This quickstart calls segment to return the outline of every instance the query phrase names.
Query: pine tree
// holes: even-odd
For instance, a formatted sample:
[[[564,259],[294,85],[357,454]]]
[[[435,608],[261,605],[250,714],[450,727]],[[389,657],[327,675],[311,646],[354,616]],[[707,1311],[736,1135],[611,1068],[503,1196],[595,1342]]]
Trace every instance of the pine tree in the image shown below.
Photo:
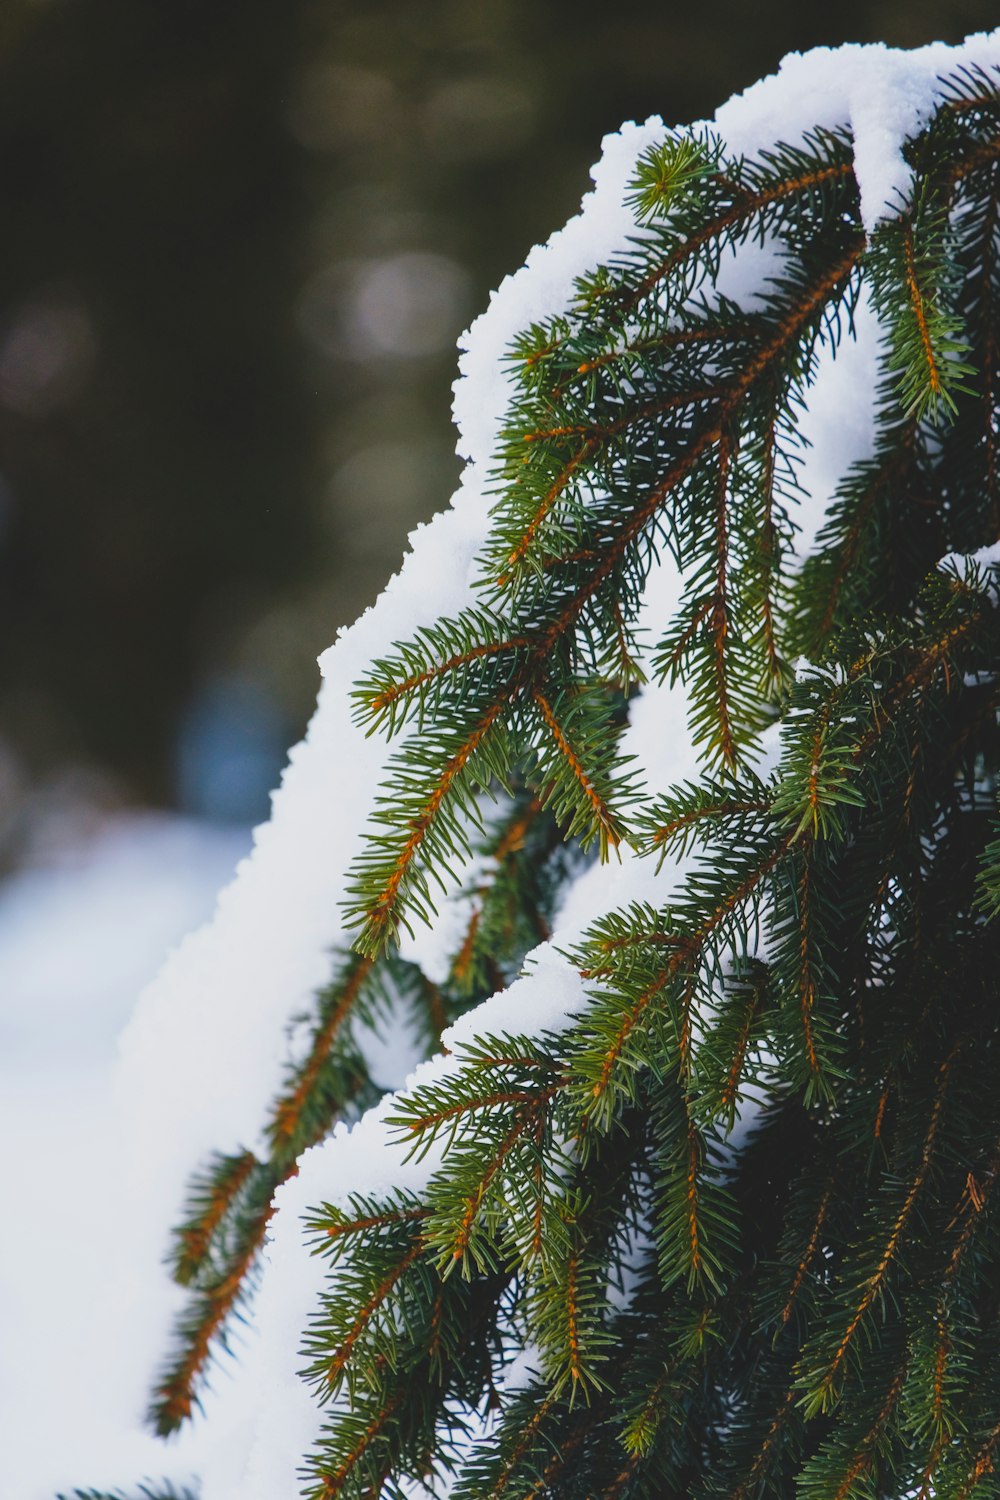
[[[735,1500],[800,1493],[807,1500],[1000,1494],[1000,1301],[998,1295],[1000,840],[996,812],[1000,678],[1000,72],[962,68],[938,88],[936,108],[903,148],[912,188],[872,225],[862,217],[852,135],[826,128],[745,158],[709,131],[672,131],[635,164],[632,237],[579,284],[568,312],[526,329],[510,353],[513,392],[495,470],[495,509],[474,607],[400,642],[356,687],[357,719],[397,745],[353,883],[354,951],[341,953],[315,1013],[311,1047],[270,1112],[266,1152],[219,1156],[195,1181],[172,1267],[193,1298],[152,1405],[159,1431],[174,1431],[196,1406],[211,1354],[247,1305],[276,1189],[308,1146],[376,1100],[364,1037],[404,1011],[420,1022],[429,1055],[454,1020],[516,979],[572,884],[597,858],[642,867],[657,896],[605,911],[569,954],[587,1000],[539,1026],[457,1031],[443,1060],[389,1106],[395,1139],[424,1168],[394,1188],[316,1205],[307,1233],[330,1269],[324,1301],[302,1336],[304,1373],[326,1415],[303,1474],[309,1500],[452,1487],[457,1500],[689,1496]],[[872,452],[847,466],[805,560],[795,549],[805,408],[823,355],[848,346],[864,309],[880,328]],[[629,724],[657,682],[681,686],[700,759],[697,777],[655,794],[628,752]],[[444,983],[398,952],[398,938],[451,900],[465,877],[464,920]],[[677,561],[683,585],[668,627],[654,637],[647,608],[662,557]],[[754,296],[733,293],[731,270],[768,255]]]

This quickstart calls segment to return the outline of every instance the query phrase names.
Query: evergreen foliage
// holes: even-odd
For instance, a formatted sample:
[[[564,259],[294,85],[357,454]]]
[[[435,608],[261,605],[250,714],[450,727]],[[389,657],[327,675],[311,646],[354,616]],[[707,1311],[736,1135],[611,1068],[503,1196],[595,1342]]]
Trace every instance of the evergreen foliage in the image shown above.
[[[431,1052],[448,1022],[515,976],[575,869],[624,845],[683,874],[660,904],[607,912],[572,954],[590,1001],[559,1033],[479,1036],[439,1075],[399,1098],[393,1124],[404,1147],[431,1163],[426,1187],[317,1206],[308,1231],[331,1271],[323,1304],[304,1334],[304,1374],[325,1411],[325,1428],[303,1471],[309,1499],[403,1493],[453,1472],[458,1500],[695,1495],[711,1500],[985,1497],[1000,1492],[999,1097],[1000,843],[996,822],[1000,633],[996,553],[969,556],[1000,541],[997,380],[1000,321],[1000,90],[996,76],[965,72],[906,150],[915,190],[866,236],[848,135],[824,131],[743,160],[709,134],[678,133],[640,159],[633,188],[636,233],[612,261],[581,280],[570,312],[526,330],[510,353],[514,389],[496,469],[496,505],[477,607],[404,641],[356,687],[357,717],[398,744],[352,888],[357,943],[320,999],[308,1048],[269,1117],[270,1156],[219,1156],[196,1182],[175,1246],[173,1272],[194,1294],[153,1411],[164,1432],[191,1414],[210,1354],[240,1312],[266,1228],[272,1192],[304,1148],[377,1097],[362,1038],[402,1007],[419,1019]],[[822,348],[850,340],[859,299],[872,298],[882,332],[875,454],[846,472],[809,559],[793,558],[801,409]],[[652,677],[686,684],[703,777],[653,798],[620,746],[634,694]],[[475,851],[470,917],[444,984],[433,985],[394,951],[397,937],[447,896]],[[640,614],[652,566],[667,551],[682,567],[684,591],[663,639],[645,640]],[[747,308],[718,289],[722,266],[759,245],[775,253],[767,291]],[[527,1349],[531,1374],[505,1386],[504,1367]]]

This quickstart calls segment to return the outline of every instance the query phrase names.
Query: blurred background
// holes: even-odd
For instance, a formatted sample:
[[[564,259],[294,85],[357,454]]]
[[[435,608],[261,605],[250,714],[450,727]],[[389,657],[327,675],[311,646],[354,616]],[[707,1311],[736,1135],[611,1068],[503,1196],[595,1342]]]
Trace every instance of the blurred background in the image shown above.
[[[0,30],[0,874],[57,868],[78,919],[84,870],[122,856],[121,831],[155,830],[151,863],[161,876],[174,818],[205,835],[187,856],[207,889],[243,849],[316,698],[316,656],[374,596],[398,563],[407,530],[447,501],[458,474],[449,412],[456,338],[527,251],[576,210],[603,135],[626,118],[696,119],[776,66],[784,52],[846,41],[953,42],[997,22],[994,0],[841,0],[835,8],[774,0],[718,0],[709,6],[642,0],[127,0],[1,0]],[[110,933],[121,936],[122,908],[110,895],[104,905]],[[141,889],[127,846],[125,884]]]

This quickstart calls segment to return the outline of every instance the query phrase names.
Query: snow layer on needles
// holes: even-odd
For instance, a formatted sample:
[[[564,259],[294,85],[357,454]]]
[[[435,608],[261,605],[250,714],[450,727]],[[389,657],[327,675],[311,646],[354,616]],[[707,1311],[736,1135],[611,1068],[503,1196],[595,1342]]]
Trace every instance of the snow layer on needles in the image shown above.
[[[913,176],[902,155],[902,144],[927,122],[943,95],[942,77],[952,76],[964,68],[995,68],[1000,60],[999,32],[974,35],[958,48],[936,43],[909,51],[893,50],[882,44],[818,48],[805,54],[791,53],[782,62],[776,75],[760,81],[718,110],[714,124],[731,151],[753,155],[777,142],[798,145],[817,128],[850,130],[855,144],[855,170],[860,189],[862,216],[867,229],[908,201]]]
[[[505,281],[465,340],[454,399],[460,452],[471,461],[450,509],[412,535],[412,551],[379,600],[321,659],[324,684],[306,739],[292,753],[269,823],[257,832],[254,852],[220,900],[215,922],[189,940],[145,993],[123,1042],[118,1094],[136,1222],[135,1275],[144,1288],[142,1336],[150,1351],[150,1377],[166,1346],[174,1297],[158,1268],[190,1171],[208,1152],[255,1142],[267,1103],[280,1083],[286,1018],[307,1006],[328,975],[330,948],[346,943],[335,915],[390,751],[381,737],[366,738],[351,722],[349,691],[370,660],[442,613],[454,614],[470,602],[476,555],[488,531],[488,471],[509,393],[504,356],[512,338],[527,325],[566,310],[576,277],[609,256],[634,229],[623,198],[637,155],[666,132],[654,118],[608,137],[582,212]],[[319,1430],[319,1414],[298,1375],[300,1335],[322,1286],[324,1265],[304,1248],[300,1216],[311,1206],[355,1188],[402,1182],[429,1164],[405,1166],[386,1134],[386,1104],[303,1157],[299,1176],[280,1190],[265,1276],[240,1365],[215,1375],[216,1395],[205,1402],[209,1421],[182,1438],[171,1467],[201,1471],[204,1500],[285,1500],[298,1492],[298,1466]],[[777,141],[798,142],[817,126],[854,130],[865,222],[871,225],[910,189],[900,144],[929,116],[941,91],[938,74],[1000,63],[1000,32],[952,50],[937,45],[906,54],[874,46],[791,55],[776,74],[723,106],[714,123],[732,154],[753,154]],[[527,976],[460,1024],[455,1040],[477,1029],[555,1029],[586,1000],[578,975],[547,945]],[[816,438],[832,427],[839,438],[803,465],[811,536],[845,465],[871,451],[871,414],[853,407],[847,422],[838,408],[843,385],[826,353],[810,402],[809,429]],[[588,870],[567,895],[553,943],[564,947],[597,913],[632,899],[663,899],[669,881],[654,882],[653,865],[626,857],[622,863]],[[659,688],[643,694],[629,737],[657,786],[694,772],[680,692]],[[72,1475],[76,1482],[128,1483],[134,1481],[135,1413],[108,1412],[106,1473]],[[668,562],[652,584],[650,610],[666,609],[678,586]],[[859,360],[870,364],[876,336],[865,311]],[[421,1079],[456,1063],[437,1058],[417,1072]],[[147,1473],[166,1467],[151,1442]],[[106,1348],[135,1333],[109,1328]],[[37,1495],[50,1492],[51,1460],[49,1466]],[[58,1467],[63,1484],[69,1463],[64,1453]]]

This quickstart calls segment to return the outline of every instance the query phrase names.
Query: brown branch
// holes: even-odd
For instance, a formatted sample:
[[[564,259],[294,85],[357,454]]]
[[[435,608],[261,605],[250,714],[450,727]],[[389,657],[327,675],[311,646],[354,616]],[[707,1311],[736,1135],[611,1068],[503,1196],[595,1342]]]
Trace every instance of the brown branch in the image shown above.
[[[757,330],[749,325],[741,329],[723,326],[715,321],[704,325],[671,330],[663,334],[626,344],[580,364],[571,375],[555,386],[554,393],[560,396],[575,375],[584,375],[622,360],[656,350],[668,349],[693,344],[723,341],[731,344],[739,340],[754,336]]]
[[[154,1392],[151,1410],[158,1432],[163,1435],[174,1431],[191,1417],[197,1401],[194,1387],[203,1374],[211,1353],[213,1343],[233,1309],[243,1289],[246,1278],[254,1265],[265,1238],[269,1222],[274,1212],[274,1203],[270,1201],[259,1214],[226,1274],[209,1288],[199,1292],[198,1297],[203,1307],[203,1314],[194,1328],[186,1332],[184,1348],[180,1358]]]
[[[846,162],[785,178],[753,193],[737,189],[738,196],[732,204],[687,238],[641,280],[623,303],[624,312],[629,312],[669,273],[692,256],[714,237],[724,233],[742,220],[747,220],[773,204],[839,178],[843,179],[853,175],[853,162]],[[558,349],[564,340],[556,338],[539,351],[527,358],[525,364],[532,366]],[[587,374],[601,360],[582,363],[574,374]],[[616,350],[607,357],[613,358]]]
[[[834,1495],[831,1500],[846,1500],[857,1478],[869,1469],[872,1463],[874,1446],[899,1399],[907,1371],[907,1364],[904,1360],[890,1387],[883,1405],[870,1428],[863,1438]]]
[[[614,571],[622,555],[648,524],[665,499],[711,448],[721,441],[738,406],[763,373],[831,295],[835,287],[851,274],[864,248],[864,236],[859,234],[839,259],[787,311],[736,380],[686,452],[671,465],[663,479],[645,497],[606,548],[600,564],[568,600],[553,621],[539,633],[527,659],[495,702],[481,715],[462,746],[449,758],[421,812],[411,822],[409,835],[382,890],[366,911],[372,952],[380,946],[380,935],[392,926],[400,889],[446,796],[476,750],[498,722],[506,704],[523,691],[533,691],[538,678],[546,672],[556,644],[582,612],[587,602]]]
[[[403,1390],[395,1393],[382,1407],[373,1419],[355,1447],[347,1456],[334,1474],[323,1477],[322,1500],[331,1500],[340,1493],[352,1470],[385,1426],[403,1397]]]
[[[314,1035],[308,1058],[298,1073],[294,1086],[275,1103],[269,1132],[276,1147],[286,1146],[291,1143],[301,1123],[302,1112],[321,1070],[329,1055],[334,1039],[349,1014],[373,966],[373,960],[368,957],[355,958],[352,970],[344,985],[338,1000]]]
[[[772,1450],[786,1422],[795,1408],[795,1389],[791,1388],[787,1391],[777,1412],[771,1422],[762,1444],[755,1457],[750,1469],[744,1478],[731,1493],[727,1500],[743,1500],[755,1484],[766,1466]]]
[[[510,1103],[529,1103],[541,1096],[522,1089],[519,1090],[500,1091],[463,1100],[438,1111],[433,1111],[414,1120],[402,1122],[411,1135],[419,1134],[430,1128],[439,1126],[448,1120],[477,1109]],[[553,1085],[552,1092],[557,1088]]]
[[[944,1286],[946,1291],[954,1281],[985,1205],[1000,1175],[1000,1141],[997,1146],[981,1180],[977,1182],[969,1176],[952,1224],[961,1216],[964,1221],[944,1275]]]
[[[745,1017],[738,1036],[736,1049],[727,1074],[720,1101],[721,1110],[734,1113],[740,1078],[742,1074],[748,1048],[750,1035],[758,1007],[756,996],[747,1007]]]
[[[755,812],[769,812],[771,804],[768,800],[760,799],[739,800],[735,799],[723,799],[717,802],[704,805],[681,814],[656,830],[651,842],[654,846],[668,842],[683,830],[701,821],[717,817],[733,816]]]
[[[518,567],[530,549],[535,536],[554,505],[569,483],[575,470],[590,456],[597,444],[592,440],[588,440],[581,445],[577,454],[568,462],[547,492],[519,541],[509,554],[507,565],[510,570]],[[509,575],[498,581],[502,584],[507,582]]]
[[[783,179],[756,193],[741,195],[737,202],[689,237],[639,283],[625,304],[626,310],[631,310],[669,273],[708,242],[742,220],[748,219],[768,206],[831,181],[848,177],[853,173],[853,162],[847,162]]]
[[[616,937],[608,937],[597,940],[594,946],[606,954],[610,954],[648,945],[690,950],[693,940],[689,934],[664,931],[644,931],[639,930]],[[582,977],[587,979],[604,976],[614,970],[604,968],[588,968],[580,971]]]
[[[852,759],[859,760],[894,720],[895,712],[910,692],[924,689],[940,669],[944,672],[946,687],[950,689],[951,671],[948,660],[948,652],[976,626],[981,623],[981,616],[973,615],[957,623],[935,642],[918,653],[918,662],[895,686],[886,696],[881,706],[882,720],[874,724],[860,740],[852,753]]]
[[[409,835],[397,858],[391,875],[377,898],[367,909],[366,918],[374,932],[379,933],[391,924],[399,891],[410,865],[420,848],[444,800],[472,757],[499,719],[511,692],[509,688],[482,714],[462,746],[448,759],[432,792],[419,815],[411,821]]]
[[[880,1139],[886,1110],[891,1091],[890,1087],[887,1083],[880,1096],[873,1129],[874,1138]]]
[[[620,836],[615,826],[614,815],[594,786],[577,755],[558,722],[547,698],[537,689],[532,696],[551,735],[591,808],[600,830],[601,859],[607,858],[608,846],[617,847],[620,842]]]
[[[955,1500],[966,1500],[983,1476],[994,1469],[994,1455],[1000,1436],[1000,1420],[988,1434],[981,1445],[971,1469],[961,1489],[956,1493]]]
[[[854,1312],[820,1385],[820,1390],[829,1391],[846,1354],[863,1319],[882,1289],[889,1267],[893,1260],[908,1223],[911,1211],[927,1176],[932,1156],[941,1114],[951,1076],[952,1064],[961,1043],[957,1043],[940,1067],[936,1096],[918,1167],[873,1274],[867,1280],[861,1300]]]
[[[527,638],[514,637],[498,642],[485,642],[457,653],[451,657],[382,690],[371,698],[369,706],[373,712],[380,712],[405,695],[435,679],[479,659],[523,648],[531,644]]]
[[[159,1431],[172,1431],[189,1418],[197,1402],[193,1389],[206,1368],[214,1341],[221,1335],[255,1265],[274,1210],[271,1198],[276,1187],[298,1173],[296,1162],[288,1152],[301,1123],[302,1112],[330,1050],[335,1035],[349,1011],[372,964],[368,958],[358,959],[336,1005],[315,1035],[308,1059],[298,1074],[294,1088],[276,1103],[269,1132],[277,1155],[269,1164],[271,1190],[265,1207],[260,1212],[225,1276],[197,1294],[203,1305],[203,1315],[193,1333],[185,1334],[185,1354],[154,1393],[152,1408]],[[213,1200],[208,1217],[197,1228],[214,1230],[257,1162],[250,1152],[240,1159],[241,1169],[233,1181],[229,1195],[220,1194]],[[324,1134],[331,1120],[327,1116],[314,1139]],[[348,1097],[354,1097],[362,1085],[359,1079]],[[188,1235],[182,1231],[186,1248],[190,1254]]]
[[[380,1228],[395,1224],[422,1220],[429,1215],[430,1210],[423,1208],[416,1208],[409,1210],[396,1210],[358,1218],[345,1223],[330,1226],[323,1231],[326,1239],[338,1239],[373,1228]]]
[[[531,1253],[536,1258],[541,1257],[543,1246],[544,1211],[544,1161],[542,1153],[546,1126],[546,1118],[544,1113],[540,1111],[537,1116],[535,1128],[535,1163],[532,1174],[535,1196],[533,1215],[531,1245]]]
[[[475,1067],[480,1068],[511,1067],[548,1070],[552,1068],[552,1061],[547,1058],[514,1053],[510,1054],[483,1054],[477,1051],[475,1055]]]
[[[681,634],[669,656],[661,659],[659,669],[662,677],[673,676],[679,667],[698,630],[710,613],[713,605],[713,596],[709,595],[698,607],[689,623]]]
[[[920,1489],[917,1493],[916,1500],[931,1500],[934,1492],[932,1485],[934,1477],[941,1460],[949,1444],[949,1439],[943,1431],[939,1431],[933,1442],[930,1454],[922,1475]]]
[[[567,1332],[570,1354],[570,1374],[574,1383],[580,1383],[584,1377],[579,1355],[579,1340],[577,1294],[578,1255],[576,1251],[570,1251],[567,1266],[566,1303],[567,1323]]]
[[[603,1413],[597,1414],[591,1412],[589,1418],[583,1420],[578,1428],[561,1441],[559,1447],[549,1461],[538,1480],[524,1494],[521,1500],[537,1500],[550,1491],[551,1478],[561,1469],[565,1467],[567,1459],[581,1446],[589,1432],[603,1420]]]
[[[691,443],[690,448],[671,465],[663,479],[646,496],[608,547],[600,565],[567,603],[542,636],[533,653],[536,660],[546,660],[555,644],[579,615],[587,602],[613,571],[623,553],[648,524],[665,499],[691,471],[700,458],[720,441],[735,411],[754,384],[832,293],[836,286],[851,274],[864,248],[864,236],[859,234],[846,252],[805,292],[800,303],[789,309],[735,381],[729,393],[719,401],[709,421]]]
[[[612,1482],[610,1488],[603,1492],[603,1500],[616,1500],[642,1461],[642,1457],[635,1453],[629,1459]]]
[[[460,985],[464,983],[470,971],[475,951],[475,944],[483,908],[477,907],[473,911],[462,943],[452,962],[451,975],[453,981]]]
[[[517,1442],[506,1460],[498,1477],[485,1500],[498,1500],[507,1488],[518,1463],[527,1451],[536,1432],[555,1402],[555,1396],[549,1395],[540,1404],[522,1430]]]
[[[641,1431],[643,1427],[653,1416],[662,1400],[664,1392],[678,1372],[679,1358],[671,1358],[664,1366],[663,1370],[650,1389],[636,1417],[632,1418],[628,1424],[631,1431]],[[696,1339],[700,1341],[711,1318],[712,1309],[706,1306],[700,1315],[692,1336],[692,1341]],[[678,1382],[679,1388],[683,1390],[683,1382]]]
[[[522,814],[511,821],[492,851],[492,857],[496,862],[499,872],[505,862],[522,851],[530,828],[543,810],[541,799],[535,794],[530,799]],[[482,901],[473,910],[462,942],[452,962],[451,979],[461,986],[467,979],[475,957],[477,940],[484,908]],[[548,927],[537,910],[533,908],[533,924],[541,942],[550,935]],[[478,897],[485,898],[489,891],[489,884],[484,884],[475,892]]]
[[[190,1280],[205,1259],[216,1231],[259,1161],[253,1152],[245,1151],[238,1156],[230,1159],[226,1172],[219,1174],[213,1183],[209,1199],[204,1209],[197,1219],[182,1226],[177,1232],[182,1252],[177,1258],[175,1278],[183,1284]]]
[[[492,1182],[500,1171],[509,1154],[527,1129],[539,1119],[544,1120],[544,1110],[556,1090],[554,1086],[533,1097],[532,1101],[520,1114],[504,1138],[482,1177],[474,1194],[468,1195],[465,1200],[466,1206],[452,1250],[452,1261],[461,1260],[466,1255],[476,1217]]]
[[[928,326],[924,297],[919,285],[915,266],[912,223],[905,221],[903,228],[903,242],[906,286],[917,325],[932,392],[937,396],[942,388],[942,382]]]
[[[700,1272],[702,1264],[700,1240],[698,1177],[700,1162],[699,1136],[689,1114],[688,1116],[687,1133],[687,1152],[688,1156],[686,1198],[686,1206],[688,1222],[690,1261],[691,1271],[696,1274]]]
[[[613,1043],[606,1053],[598,1081],[593,1085],[592,1093],[595,1098],[600,1098],[607,1090],[612,1075],[631,1032],[639,1022],[648,1005],[661,993],[673,976],[673,969],[668,967],[660,973],[650,986],[646,988],[635,1003],[626,1013]]]
[[[585,424],[528,431],[522,435],[522,441],[532,443],[562,436],[587,436],[588,453],[574,455],[555,483],[557,484],[577,467],[582,457],[587,457],[615,436],[649,418],[718,398],[725,392],[718,385],[699,389],[681,391],[630,411],[624,416],[606,424]],[[712,329],[712,338],[724,337],[724,330]],[[615,357],[619,357],[631,351],[631,347],[616,352]],[[678,335],[669,336],[672,342],[680,342]],[[666,343],[666,338],[655,342]],[[593,366],[603,361],[594,361]]]
[[[612,1074],[629,1036],[650,1004],[672,980],[684,964],[696,958],[713,932],[746,900],[774,868],[790,847],[792,836],[788,834],[766,857],[729,895],[722,900],[695,932],[686,936],[664,935],[677,945],[677,951],[625,1014],[618,1032],[606,1054],[599,1079],[591,1091],[598,1098],[606,1091]],[[649,940],[641,937],[640,942]]]
[[[796,1301],[818,1248],[827,1213],[834,1189],[834,1183],[832,1177],[821,1198],[816,1217],[804,1252],[796,1269],[787,1300],[781,1314],[781,1323],[788,1324]]]
[[[395,1286],[425,1250],[423,1239],[417,1238],[401,1259],[382,1280],[359,1311],[344,1340],[328,1363],[325,1373],[325,1380],[330,1387],[335,1386],[353,1352],[354,1347],[374,1314],[386,1300]]]
[[[522,850],[529,829],[542,811],[542,804],[537,795],[532,795],[522,816],[514,820],[505,831],[493,852],[493,857],[500,863],[511,855]]]

